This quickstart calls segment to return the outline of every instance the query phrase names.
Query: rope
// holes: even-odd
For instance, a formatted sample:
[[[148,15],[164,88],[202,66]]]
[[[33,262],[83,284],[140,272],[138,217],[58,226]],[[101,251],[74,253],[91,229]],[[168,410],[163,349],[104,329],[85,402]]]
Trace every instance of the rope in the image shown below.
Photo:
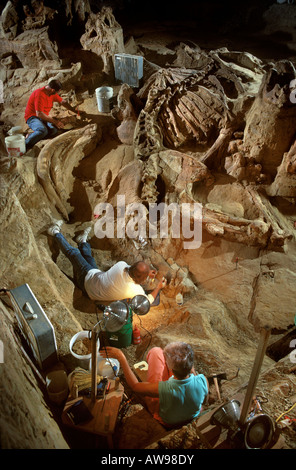
[[[69,381],[69,387],[71,394],[71,396],[75,396],[75,392],[77,391],[78,392],[86,388],[87,388],[91,387],[92,381],[92,377],[90,372],[84,369],[78,367],[70,374],[68,379]],[[101,376],[97,375],[97,384],[99,384],[103,378],[103,376]]]

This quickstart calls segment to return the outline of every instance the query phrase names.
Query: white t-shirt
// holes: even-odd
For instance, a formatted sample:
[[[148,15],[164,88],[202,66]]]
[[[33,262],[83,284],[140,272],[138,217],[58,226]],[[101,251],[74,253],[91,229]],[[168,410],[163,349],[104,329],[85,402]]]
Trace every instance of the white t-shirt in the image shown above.
[[[128,273],[127,269],[129,266],[126,262],[120,261],[111,267],[108,271],[104,272],[97,269],[91,269],[86,275],[84,283],[85,289],[91,300],[111,301],[127,299],[131,299],[136,295],[145,295],[151,303],[155,300],[151,294],[146,295],[142,286],[135,283]]]

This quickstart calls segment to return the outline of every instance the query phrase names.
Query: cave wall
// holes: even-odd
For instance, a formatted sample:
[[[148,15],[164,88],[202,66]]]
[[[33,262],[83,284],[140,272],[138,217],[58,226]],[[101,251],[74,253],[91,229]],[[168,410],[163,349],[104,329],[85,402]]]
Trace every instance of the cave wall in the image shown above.
[[[183,337],[192,343],[198,358],[199,370],[207,374],[222,368],[229,371],[238,366],[242,369],[237,385],[248,379],[256,349],[260,327],[267,322],[276,329],[285,330],[292,324],[290,306],[295,300],[294,236],[293,225],[294,212],[287,217],[276,208],[267,209],[261,205],[256,206],[244,181],[254,173],[246,165],[250,150],[247,145],[243,150],[246,156],[240,157],[237,173],[230,171],[225,185],[218,181],[215,187],[212,171],[203,165],[195,165],[191,154],[180,155],[175,149],[166,149],[157,139],[158,133],[148,135],[152,143],[150,149],[155,150],[146,161],[141,148],[135,145],[140,139],[124,144],[118,141],[118,135],[109,132],[102,122],[102,129],[98,130],[99,144],[95,138],[88,155],[75,154],[75,162],[68,169],[70,175],[65,198],[65,206],[71,221],[64,228],[67,239],[72,243],[75,232],[89,218],[96,203],[102,201],[113,202],[120,191],[127,191],[131,201],[158,197],[157,191],[162,187],[168,189],[161,196],[181,201],[201,200],[205,204],[210,222],[203,227],[203,243],[201,249],[193,251],[183,251],[180,240],[155,240],[141,253],[130,239],[119,242],[112,240],[103,247],[98,241],[94,241],[95,258],[106,269],[119,259],[130,261],[144,257],[160,268],[162,274],[171,274],[172,281],[163,296],[155,318],[147,316],[143,323],[151,329],[157,327],[153,344],[164,346],[167,341]],[[36,171],[36,160],[44,148],[41,143],[36,153],[13,162],[1,179],[1,197],[0,216],[3,250],[1,263],[2,287],[10,289],[27,281],[55,327],[59,353],[65,365],[71,367],[69,352],[69,340],[76,332],[93,324],[96,319],[93,307],[71,283],[71,265],[55,248],[46,231],[52,217],[61,218],[60,210],[41,184]],[[63,448],[67,446],[54,420],[34,375],[17,348],[11,332],[14,319],[12,309],[1,298],[1,315],[5,360],[0,366],[1,379],[1,447],[6,448]],[[23,67],[4,66],[9,102],[18,99],[19,108],[23,108],[32,86],[43,85],[54,70],[70,85],[77,84],[83,76],[81,66],[60,71],[61,62],[54,43],[47,58],[45,48],[39,68],[35,66],[41,56],[37,55],[32,58],[34,67],[29,71],[25,50],[33,39],[24,34],[15,49],[11,50],[11,39],[2,43],[5,57],[11,52],[24,60]],[[293,132],[289,126],[289,135],[284,135],[271,169],[275,172],[283,154],[288,149]],[[261,113],[262,96],[258,96],[248,118],[254,132],[258,130],[256,119],[257,105]],[[8,125],[18,124],[19,111],[12,106],[3,112]],[[188,64],[197,64],[202,55],[198,48],[186,48]],[[95,98],[86,93],[85,105],[94,115],[96,111]],[[175,296],[180,290],[184,295],[185,302],[181,309],[176,309]],[[266,107],[263,115],[276,119],[275,106]],[[235,138],[228,156],[232,158],[234,146],[242,145],[242,135]],[[216,118],[215,137],[219,136],[219,130],[226,121]],[[214,52],[215,57],[234,58],[223,50]],[[146,108],[147,130],[155,131]],[[73,196],[73,187],[83,189],[83,200],[78,193]],[[34,47],[37,51],[39,33],[34,33]],[[247,103],[248,107],[257,91],[253,89]],[[255,169],[255,184],[262,174]],[[263,71],[257,69],[256,86]],[[270,147],[260,159],[264,161],[269,155]],[[272,365],[272,361],[266,357],[265,367]],[[244,60],[252,62],[253,58],[243,56]],[[148,102],[148,111],[156,109]],[[254,139],[250,131],[246,139]],[[240,113],[244,107],[234,107]],[[162,181],[161,185],[155,186],[155,181]],[[133,121],[131,135],[136,127]],[[263,170],[271,171],[267,164]]]
[[[46,395],[43,386],[33,372],[31,367],[26,361],[24,355],[16,344],[15,337],[13,332],[15,319],[12,309],[4,303],[1,297],[0,303],[1,329],[1,336],[4,347],[4,362],[0,364],[0,405],[1,409],[0,426],[0,433],[1,449],[69,449],[68,445],[62,435],[59,427],[54,419],[51,411],[45,399]]]

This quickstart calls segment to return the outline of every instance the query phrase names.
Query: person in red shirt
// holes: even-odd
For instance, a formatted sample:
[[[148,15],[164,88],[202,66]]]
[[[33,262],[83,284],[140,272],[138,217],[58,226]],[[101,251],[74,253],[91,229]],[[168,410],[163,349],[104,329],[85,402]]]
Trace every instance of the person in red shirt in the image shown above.
[[[56,118],[48,115],[51,110],[55,101],[67,109],[78,114],[78,111],[74,108],[57,93],[62,89],[62,84],[57,80],[53,79],[45,86],[35,90],[30,96],[25,111],[25,120],[27,124],[34,132],[28,135],[26,139],[26,151],[33,147],[36,143],[50,135],[51,136],[55,135],[58,131],[60,129],[64,127],[63,123]]]

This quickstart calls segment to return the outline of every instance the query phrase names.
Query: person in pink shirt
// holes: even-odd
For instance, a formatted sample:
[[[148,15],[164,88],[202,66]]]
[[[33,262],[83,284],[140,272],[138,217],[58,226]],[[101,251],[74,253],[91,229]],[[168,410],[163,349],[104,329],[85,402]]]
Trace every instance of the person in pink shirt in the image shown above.
[[[147,357],[148,369],[147,377],[146,381],[139,382],[136,376],[133,372],[124,353],[120,349],[112,347],[103,347],[100,351],[101,356],[105,358],[112,357],[119,361],[127,383],[130,387],[132,391],[144,397],[148,409],[152,416],[167,428],[174,427],[175,425],[186,424],[199,416],[202,410],[202,405],[205,401],[208,394],[209,386],[207,378],[202,374],[198,374],[194,368],[194,351],[190,345],[181,341],[169,343],[164,349],[158,347],[154,347],[148,351]]]
[[[49,115],[55,101],[67,109],[77,114],[79,111],[74,108],[57,93],[62,89],[62,85],[58,80],[52,79],[47,85],[32,92],[29,98],[25,111],[25,120],[27,124],[34,132],[28,135],[26,139],[26,151],[33,147],[36,143],[48,136],[53,136],[59,131],[57,130],[64,127],[63,123],[59,120]]]

